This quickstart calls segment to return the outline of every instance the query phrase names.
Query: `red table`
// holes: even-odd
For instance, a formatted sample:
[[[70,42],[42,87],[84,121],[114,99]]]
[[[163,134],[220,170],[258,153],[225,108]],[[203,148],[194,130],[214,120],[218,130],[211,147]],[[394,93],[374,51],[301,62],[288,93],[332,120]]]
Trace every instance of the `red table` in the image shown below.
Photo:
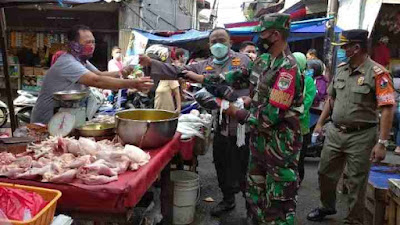
[[[70,215],[76,212],[90,214],[125,214],[128,210],[136,205],[151,186],[163,170],[165,168],[163,185],[169,185],[169,166],[167,166],[179,149],[180,134],[177,133],[171,141],[161,148],[149,151],[151,158],[148,164],[141,167],[136,171],[129,171],[119,175],[118,181],[113,182],[103,185],[87,185],[76,182],[69,184],[64,184],[44,183],[36,181],[26,180],[15,180],[4,178],[0,178],[0,182],[14,183],[18,184],[56,189],[62,191],[62,196],[57,205],[57,210],[63,212],[69,212]],[[161,194],[166,196],[165,191]],[[172,208],[172,204],[168,207]],[[166,200],[170,202],[172,200]]]

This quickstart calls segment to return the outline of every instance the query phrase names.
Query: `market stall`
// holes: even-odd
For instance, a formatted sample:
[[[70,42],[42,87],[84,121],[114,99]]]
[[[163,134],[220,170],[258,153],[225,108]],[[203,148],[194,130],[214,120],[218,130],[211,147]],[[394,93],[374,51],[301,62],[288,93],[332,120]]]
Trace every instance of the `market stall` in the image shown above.
[[[389,65],[383,65],[390,69],[394,76],[399,77],[400,58],[400,54],[399,50],[400,44],[399,40],[400,34],[400,4],[393,1],[383,1],[383,4],[376,7],[375,13],[371,15],[370,24],[368,30],[370,31],[371,43],[370,53],[374,60],[381,61],[379,55],[386,54],[382,52],[382,47],[380,42],[383,37],[387,37],[387,45],[386,47],[390,55],[388,55]],[[386,60],[383,60],[381,63]]]
[[[71,183],[67,184],[47,183],[32,180],[18,179],[0,178],[0,182],[15,183],[25,185],[55,189],[62,191],[62,196],[58,203],[57,211],[71,216],[75,219],[82,219],[91,220],[99,222],[119,222],[129,220],[131,211],[140,200],[146,192],[161,174],[164,195],[162,203],[163,213],[165,218],[170,218],[168,214],[171,207],[171,195],[168,194],[169,183],[169,171],[168,166],[170,161],[178,151],[179,145],[180,134],[176,134],[170,142],[162,147],[148,151],[151,157],[149,162],[135,171],[128,171],[118,176],[118,180],[113,182],[101,185],[87,185],[75,180]]]
[[[172,224],[172,196],[169,173],[170,169],[169,163],[178,151],[180,134],[176,133],[177,119],[176,114],[170,113],[166,122],[166,113],[161,113],[162,118],[149,119],[147,112],[139,113],[139,118],[131,118],[132,114],[127,115],[116,124],[117,136],[113,133],[106,136],[95,135],[96,131],[101,133],[109,127],[98,126],[92,127],[90,138],[83,138],[84,132],[76,128],[82,125],[81,111],[86,110],[76,106],[76,95],[80,100],[88,93],[83,93],[61,93],[59,100],[64,100],[63,111],[56,114],[48,126],[35,125],[31,124],[18,130],[19,136],[34,137],[34,144],[20,144],[21,140],[14,138],[2,141],[2,150],[0,160],[1,182],[24,184],[29,186],[46,187],[60,190],[64,195],[58,205],[58,210],[69,214],[78,219],[85,219],[102,222],[114,222],[127,223],[132,214],[132,208],[136,206],[140,200],[157,178],[161,177],[162,196],[162,213],[167,224]],[[47,3],[56,1],[23,1],[8,0],[0,3],[0,7],[37,3]],[[7,44],[4,11],[2,21],[2,46],[3,59],[8,59],[6,48]],[[6,85],[10,86],[8,60],[3,60]],[[61,4],[95,2],[96,0],[73,0],[56,2]],[[38,35],[37,47],[42,46],[41,35]],[[13,106],[10,91],[8,104],[12,110]],[[136,161],[140,154],[145,160]],[[60,138],[48,137],[49,133]],[[15,121],[12,121],[13,129],[15,129]],[[103,152],[104,156],[99,156],[98,152]],[[71,97],[74,99],[64,99],[65,96]],[[20,36],[17,32],[11,36]],[[16,41],[20,42],[18,38],[12,37]],[[13,153],[6,153],[13,150],[17,151]],[[142,127],[141,122],[148,125]],[[152,117],[158,114],[150,113]],[[152,123],[158,124],[155,128]],[[18,45],[22,43],[12,43]]]
[[[4,53],[0,60],[3,68],[0,72],[0,95],[2,100],[7,102],[10,115],[15,115],[13,101],[17,96],[17,90],[24,90],[38,93],[41,88],[43,77],[51,63],[52,56],[57,52],[66,50],[67,32],[74,24],[85,24],[91,27],[96,37],[97,50],[96,50],[92,61],[99,69],[104,70],[108,67],[106,63],[108,61],[112,47],[118,44],[118,3],[106,3],[98,0],[5,0],[0,3],[2,10],[1,18],[2,32],[2,46],[0,46]],[[17,126],[15,117],[11,116],[11,127],[14,131]]]

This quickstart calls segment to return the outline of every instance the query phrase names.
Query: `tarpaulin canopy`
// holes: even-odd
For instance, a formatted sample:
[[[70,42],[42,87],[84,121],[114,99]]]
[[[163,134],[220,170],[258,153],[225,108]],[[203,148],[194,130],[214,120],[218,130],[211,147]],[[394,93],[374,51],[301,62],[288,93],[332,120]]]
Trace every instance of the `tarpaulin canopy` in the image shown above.
[[[101,0],[1,0],[0,3],[0,8],[3,7],[7,7],[20,5],[29,4],[39,4],[50,3],[69,4],[78,4],[93,3],[103,1]]]
[[[190,42],[199,41],[207,39],[210,31],[187,30],[186,32],[173,35],[167,37],[154,34],[143,30],[136,29],[134,30],[148,38],[148,44],[160,44],[178,46],[186,45]],[[291,31],[289,41],[296,41],[300,40],[311,39],[324,36],[325,32],[325,22],[332,18],[322,18],[318,19],[306,20],[297,22],[293,22],[291,26]],[[253,30],[257,22],[245,22],[243,23],[236,23],[233,27],[227,24],[227,28],[230,32],[233,41],[234,43],[236,38],[243,39],[254,40],[258,34]],[[335,32],[339,33],[342,30],[336,26]]]

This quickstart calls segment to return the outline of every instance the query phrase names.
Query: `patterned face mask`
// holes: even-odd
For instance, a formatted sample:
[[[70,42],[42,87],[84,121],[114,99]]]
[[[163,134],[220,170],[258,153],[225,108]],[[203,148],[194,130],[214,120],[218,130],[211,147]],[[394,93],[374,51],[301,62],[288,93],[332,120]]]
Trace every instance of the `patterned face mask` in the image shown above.
[[[93,57],[93,55],[95,48],[93,44],[85,44],[83,45],[75,41],[71,41],[69,44],[69,48],[71,52],[71,54],[82,62],[86,62],[89,59]]]

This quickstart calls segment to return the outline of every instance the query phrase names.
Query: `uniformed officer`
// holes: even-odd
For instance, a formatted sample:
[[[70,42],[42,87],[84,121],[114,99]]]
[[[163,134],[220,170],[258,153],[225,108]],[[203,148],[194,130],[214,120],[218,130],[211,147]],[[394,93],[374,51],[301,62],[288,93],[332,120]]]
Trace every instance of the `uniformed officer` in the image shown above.
[[[223,194],[223,200],[211,212],[213,216],[218,216],[227,211],[232,210],[235,206],[235,194],[242,190],[244,192],[245,183],[249,154],[248,144],[238,147],[236,143],[237,126],[238,124],[234,118],[223,115],[221,123],[216,129],[213,146],[213,155],[219,186]],[[209,39],[210,51],[212,56],[205,60],[186,66],[182,68],[152,60],[145,56],[140,56],[140,63],[144,66],[150,66],[151,72],[150,76],[156,81],[160,79],[176,79],[178,74],[183,73],[188,78],[201,76],[200,77],[215,75],[225,74],[230,71],[236,71],[247,67],[251,60],[246,55],[230,50],[231,44],[229,32],[223,28],[216,28],[210,32]],[[249,91],[248,82],[236,82],[231,85],[236,96],[249,96]]]
[[[338,181],[346,165],[349,211],[343,224],[364,224],[363,217],[366,188],[371,161],[375,162],[383,160],[386,154],[386,148],[388,144],[389,134],[392,125],[393,113],[392,109],[395,103],[394,91],[391,74],[382,66],[370,59],[367,53],[367,42],[368,32],[364,30],[353,30],[343,31],[339,43],[346,52],[349,62],[340,64],[337,69],[337,73],[328,89],[329,97],[314,132],[320,133],[326,119],[331,115],[332,122],[327,125],[324,144],[319,167],[319,178],[321,207],[315,209],[307,215],[307,219],[313,221],[321,221],[325,216],[336,214],[336,189]],[[381,118],[379,123],[378,114],[380,110]],[[378,123],[380,131],[378,140]]]
[[[248,185],[246,193],[246,200],[249,218],[258,224],[278,224],[287,225],[295,223],[296,198],[298,186],[298,177],[297,166],[300,149],[302,145],[299,116],[303,111],[303,79],[297,67],[295,59],[289,49],[287,42],[290,29],[290,16],[286,14],[275,13],[262,16],[257,30],[259,34],[258,47],[262,53],[254,62],[250,77],[256,77],[251,81],[256,83],[255,92],[250,104],[250,111],[236,108],[231,105],[225,113],[235,116],[240,122],[246,122],[251,125],[250,146],[250,158],[248,174]]]

